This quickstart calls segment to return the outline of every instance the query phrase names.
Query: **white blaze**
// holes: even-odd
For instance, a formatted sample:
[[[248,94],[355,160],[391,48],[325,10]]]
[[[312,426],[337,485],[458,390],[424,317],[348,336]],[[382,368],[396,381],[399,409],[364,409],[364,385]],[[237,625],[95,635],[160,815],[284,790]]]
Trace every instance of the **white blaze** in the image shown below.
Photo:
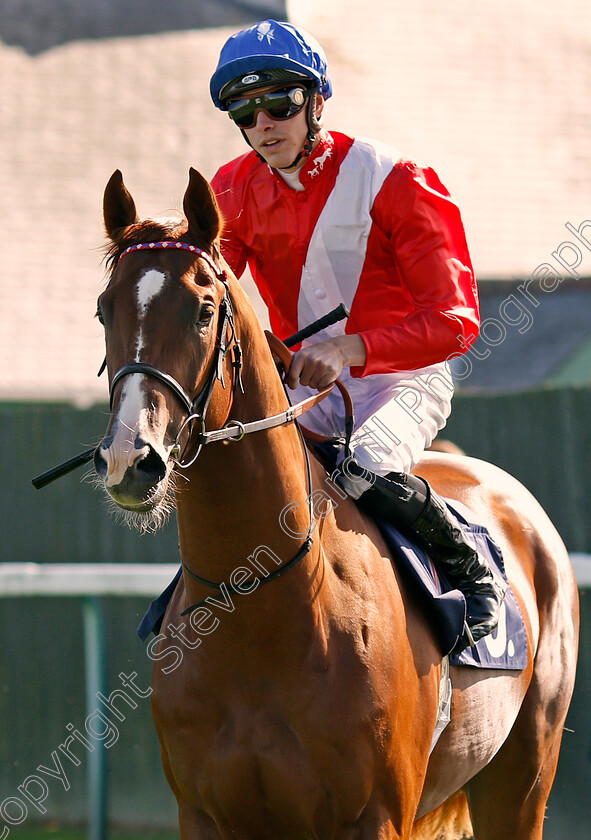
[[[138,455],[135,445],[136,438],[141,435],[147,426],[148,408],[145,404],[142,383],[145,375],[136,373],[126,377],[123,383],[117,418],[115,422],[115,437],[108,450],[102,450],[108,464],[107,486],[116,486],[121,482],[126,470],[134,461]],[[167,279],[166,273],[151,268],[139,279],[136,290],[138,316],[137,320],[138,328],[135,346],[135,362],[141,361],[141,352],[145,345],[144,324],[150,307],[161,292]]]
[[[163,289],[166,280],[166,276],[163,272],[152,269],[143,274],[138,283],[136,291],[136,295],[138,306],[138,334],[136,344],[136,353],[135,362],[140,361],[140,353],[144,345],[144,339],[143,328],[145,319],[150,305]]]

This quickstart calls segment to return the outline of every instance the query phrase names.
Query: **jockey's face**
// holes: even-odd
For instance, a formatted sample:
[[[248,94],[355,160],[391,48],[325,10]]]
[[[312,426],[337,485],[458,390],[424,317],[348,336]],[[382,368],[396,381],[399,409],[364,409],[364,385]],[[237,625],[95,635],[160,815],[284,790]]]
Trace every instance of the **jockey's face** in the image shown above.
[[[308,129],[306,112],[307,104],[291,118],[279,120],[273,119],[264,109],[257,112],[255,125],[251,128],[244,129],[245,134],[253,149],[262,156],[271,167],[290,171],[290,165],[302,150],[306,142]],[[323,108],[324,100],[317,94],[315,101],[316,113],[319,118]],[[266,92],[270,88],[265,88],[258,91],[253,91],[252,96],[256,96]],[[304,163],[304,158],[294,169],[298,168]]]

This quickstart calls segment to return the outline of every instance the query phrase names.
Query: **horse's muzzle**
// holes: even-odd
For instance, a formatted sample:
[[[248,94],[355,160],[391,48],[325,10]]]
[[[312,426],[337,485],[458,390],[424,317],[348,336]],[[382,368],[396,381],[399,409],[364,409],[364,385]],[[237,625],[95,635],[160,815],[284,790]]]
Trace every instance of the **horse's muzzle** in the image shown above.
[[[137,512],[147,511],[159,503],[165,491],[165,486],[169,468],[161,456],[152,445],[138,439],[133,448],[125,452],[115,452],[106,438],[96,449],[93,457],[96,473],[103,480],[105,488],[114,501],[123,508]]]

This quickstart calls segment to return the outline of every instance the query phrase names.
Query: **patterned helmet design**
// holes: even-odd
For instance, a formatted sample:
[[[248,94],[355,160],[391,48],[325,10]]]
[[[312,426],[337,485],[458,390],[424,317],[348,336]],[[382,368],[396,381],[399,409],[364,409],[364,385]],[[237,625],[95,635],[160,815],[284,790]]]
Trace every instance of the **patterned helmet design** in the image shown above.
[[[210,93],[215,106],[226,111],[225,104],[230,97],[239,96],[250,89],[266,86],[297,81],[318,88],[319,93],[327,100],[332,94],[332,86],[328,75],[326,57],[323,49],[312,36],[288,23],[269,19],[258,23],[233,35],[222,48],[218,64],[210,83]]]

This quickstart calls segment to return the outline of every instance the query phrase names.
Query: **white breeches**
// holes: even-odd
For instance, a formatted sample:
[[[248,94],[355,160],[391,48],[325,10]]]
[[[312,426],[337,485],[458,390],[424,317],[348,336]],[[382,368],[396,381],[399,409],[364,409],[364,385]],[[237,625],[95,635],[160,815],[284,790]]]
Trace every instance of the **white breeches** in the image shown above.
[[[409,472],[445,425],[450,412],[453,393],[453,383],[447,365],[443,363],[419,370],[353,379],[346,370],[340,378],[350,391],[354,406],[356,421],[352,438],[352,449],[359,464],[372,472],[384,475],[390,472]],[[330,395],[301,418],[302,426],[325,436],[344,436],[344,409],[342,397],[335,388]],[[299,387],[293,394],[293,403],[309,394],[310,390]]]

